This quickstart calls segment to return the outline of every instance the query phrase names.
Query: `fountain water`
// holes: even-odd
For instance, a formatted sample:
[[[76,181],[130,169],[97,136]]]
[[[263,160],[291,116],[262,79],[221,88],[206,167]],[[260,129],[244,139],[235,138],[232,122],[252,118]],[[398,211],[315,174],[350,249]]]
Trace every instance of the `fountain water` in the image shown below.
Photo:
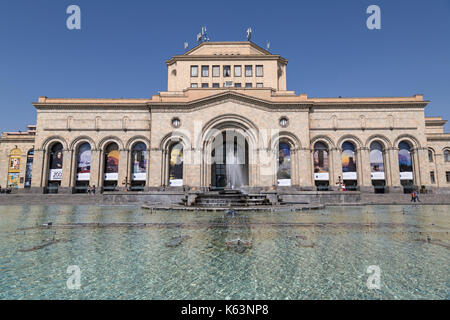
[[[243,148],[238,144],[231,143],[227,143],[226,149],[226,175],[227,187],[231,189],[238,189],[243,186],[246,182],[244,180],[244,176],[243,172],[245,164],[245,160],[243,161],[245,153],[245,147]]]

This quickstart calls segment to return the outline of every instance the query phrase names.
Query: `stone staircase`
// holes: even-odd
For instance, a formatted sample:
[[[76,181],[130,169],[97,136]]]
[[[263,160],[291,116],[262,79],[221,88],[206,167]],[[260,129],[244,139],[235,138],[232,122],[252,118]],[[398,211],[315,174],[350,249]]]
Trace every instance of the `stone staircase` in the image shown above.
[[[270,204],[265,194],[246,194],[239,190],[232,190],[226,189],[219,191],[211,191],[199,194],[196,196],[195,201],[193,205],[199,207],[246,207],[266,205]],[[187,199],[184,199],[182,204],[187,205]]]

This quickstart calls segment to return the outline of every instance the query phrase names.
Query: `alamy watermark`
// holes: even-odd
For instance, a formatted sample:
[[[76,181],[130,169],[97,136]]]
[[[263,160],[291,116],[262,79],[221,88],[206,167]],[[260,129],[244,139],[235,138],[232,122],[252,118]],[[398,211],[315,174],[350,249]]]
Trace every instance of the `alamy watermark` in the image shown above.
[[[380,289],[381,287],[381,268],[377,265],[372,265],[367,267],[366,272],[368,274],[370,274],[366,282],[367,288],[372,290],[375,289]]]
[[[70,290],[77,290],[81,288],[81,271],[80,267],[76,265],[72,265],[67,268],[67,274],[69,274],[70,275],[66,282],[67,288]]]
[[[66,19],[66,25],[69,30],[80,30],[81,28],[81,10],[79,6],[77,5],[71,5],[67,7],[66,12],[66,13],[71,15]]]

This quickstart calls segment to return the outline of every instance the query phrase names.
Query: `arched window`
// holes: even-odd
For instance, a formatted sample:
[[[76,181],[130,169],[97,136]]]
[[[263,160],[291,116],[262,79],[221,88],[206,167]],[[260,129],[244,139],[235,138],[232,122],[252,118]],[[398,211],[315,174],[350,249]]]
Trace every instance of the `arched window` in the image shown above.
[[[370,158],[371,174],[372,180],[384,180],[385,178],[384,165],[383,148],[382,144],[376,141],[371,143],[370,148]]]
[[[314,146],[314,151],[313,155],[314,163],[314,176],[316,181],[329,181],[329,165],[328,150],[328,146],[322,142],[317,142]]]
[[[91,147],[89,143],[85,142],[80,145],[77,152],[77,175],[76,177],[77,181],[88,181],[90,180],[91,158]]]
[[[356,158],[355,147],[353,143],[347,141],[342,144],[342,161],[343,179],[346,180],[356,180],[357,178],[356,171],[357,167]]]
[[[119,151],[117,143],[109,143],[105,149],[104,166],[104,177],[105,185],[106,189],[110,188],[117,186],[118,175],[119,157]]]
[[[433,151],[429,149],[428,152],[428,159],[430,163],[433,163],[434,162]]]
[[[11,150],[9,156],[8,177],[8,187],[13,188],[18,188],[19,184],[19,180],[21,161],[21,150],[17,148]]]
[[[33,175],[33,168],[34,152],[34,148],[28,151],[27,158],[27,166],[25,172],[25,188],[30,188],[31,186],[31,179]]]
[[[132,167],[132,181],[146,181],[147,159],[146,145],[142,142],[138,142],[133,146],[132,151],[131,159]]]
[[[291,186],[291,148],[289,143],[285,142],[280,142],[279,145],[278,155],[278,159],[277,182],[279,186]]]
[[[413,169],[411,152],[411,148],[410,144],[405,141],[403,141],[399,143],[399,160],[398,158],[399,163],[400,179],[405,181],[409,180],[413,180]]]
[[[169,151],[169,186],[183,186],[183,145],[180,143],[175,143],[170,146]]]
[[[55,143],[50,150],[49,159],[49,176],[48,178],[49,182],[59,182],[62,180],[63,158],[63,147],[61,143]]]
[[[444,161],[446,162],[450,162],[450,151],[448,150],[444,150]]]

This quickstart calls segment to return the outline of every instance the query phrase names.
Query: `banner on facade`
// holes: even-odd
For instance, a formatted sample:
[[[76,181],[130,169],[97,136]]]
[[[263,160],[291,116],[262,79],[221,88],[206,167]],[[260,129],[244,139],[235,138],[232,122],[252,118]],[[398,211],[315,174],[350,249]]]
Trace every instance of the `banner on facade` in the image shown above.
[[[14,188],[18,188],[19,182],[19,173],[9,173],[8,176],[8,186]]]
[[[62,169],[50,169],[49,174],[49,181],[61,181],[62,179]]]
[[[400,172],[400,180],[413,180],[413,172]]]
[[[277,184],[278,182],[278,186],[291,186],[291,179],[278,179]]]
[[[172,186],[176,187],[177,186],[183,186],[183,179],[173,179],[169,180],[169,185]]]
[[[80,181],[89,181],[90,179],[91,154],[91,148],[89,144],[85,143],[80,146],[78,153],[77,164],[77,180]]]
[[[325,172],[327,173],[315,173],[314,175],[314,179],[317,181],[328,181],[329,179],[329,173]]]

